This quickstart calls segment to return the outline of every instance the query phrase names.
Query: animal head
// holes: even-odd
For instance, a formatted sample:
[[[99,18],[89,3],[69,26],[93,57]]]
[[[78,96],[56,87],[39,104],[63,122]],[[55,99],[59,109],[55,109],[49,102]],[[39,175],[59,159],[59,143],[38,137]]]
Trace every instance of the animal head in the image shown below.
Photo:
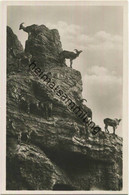
[[[119,123],[121,123],[119,122],[123,119],[118,119]]]
[[[19,29],[20,31],[22,29],[24,22],[20,24]]]
[[[77,49],[73,49],[77,52],[75,53],[79,55],[82,51],[83,50],[78,51]]]
[[[116,119],[115,117],[115,121],[117,122],[118,126],[119,124],[122,119]]]

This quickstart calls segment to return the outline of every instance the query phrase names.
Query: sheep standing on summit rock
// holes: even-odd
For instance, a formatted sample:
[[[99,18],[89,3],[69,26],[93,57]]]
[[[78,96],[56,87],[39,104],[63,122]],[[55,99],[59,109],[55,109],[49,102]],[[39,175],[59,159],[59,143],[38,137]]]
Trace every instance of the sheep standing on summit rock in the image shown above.
[[[76,53],[75,52],[67,51],[65,50],[60,53],[60,57],[61,63],[63,63],[65,59],[70,59],[70,66],[72,69],[72,64],[74,59],[78,57],[82,51],[83,50],[77,51],[79,50],[75,49]]]
[[[23,24],[24,24],[24,22],[20,24],[19,29],[19,30],[23,29],[22,30],[28,33],[28,36],[32,34],[33,33],[35,33],[35,28],[38,26],[34,24],[30,26],[25,27]]]

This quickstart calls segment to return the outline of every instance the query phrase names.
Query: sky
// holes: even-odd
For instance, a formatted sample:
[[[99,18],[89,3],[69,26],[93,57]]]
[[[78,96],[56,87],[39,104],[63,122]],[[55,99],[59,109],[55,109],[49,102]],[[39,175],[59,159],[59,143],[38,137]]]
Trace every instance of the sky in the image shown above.
[[[83,98],[87,99],[86,105],[92,109],[93,115],[93,121],[98,125],[104,130],[104,124],[103,122],[104,118],[122,118],[122,92],[123,88],[122,84],[123,76],[123,8],[120,6],[77,6],[72,6],[8,6],[8,13],[7,24],[12,28],[13,32],[17,35],[23,46],[25,46],[25,42],[28,36],[27,33],[18,30],[20,23],[24,22],[26,26],[34,24],[42,25],[41,24],[47,25],[46,26],[51,29],[56,28],[59,32],[62,44],[63,49],[66,50],[72,51],[75,49],[81,50],[83,51],[78,58],[73,61],[73,68],[81,72],[82,76],[83,84]],[[122,124],[121,122],[116,132],[118,135],[122,136]],[[112,128],[109,127],[110,132],[112,133]],[[67,64],[69,67],[69,62],[67,59]]]

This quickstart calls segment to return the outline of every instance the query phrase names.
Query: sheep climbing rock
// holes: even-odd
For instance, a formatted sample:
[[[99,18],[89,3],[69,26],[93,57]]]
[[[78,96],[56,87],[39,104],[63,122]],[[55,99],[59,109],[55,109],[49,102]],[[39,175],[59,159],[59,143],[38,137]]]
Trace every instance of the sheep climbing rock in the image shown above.
[[[75,52],[67,51],[65,50],[60,53],[60,59],[61,63],[63,63],[65,59],[70,59],[70,66],[72,69],[72,64],[74,59],[75,59],[79,56],[82,51],[83,50],[77,51],[79,50],[75,49]]]

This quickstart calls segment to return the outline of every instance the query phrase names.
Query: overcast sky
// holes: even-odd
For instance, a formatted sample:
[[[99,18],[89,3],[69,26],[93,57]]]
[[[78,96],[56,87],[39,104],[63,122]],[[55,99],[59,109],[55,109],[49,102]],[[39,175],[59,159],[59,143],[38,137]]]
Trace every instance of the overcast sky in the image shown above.
[[[119,6],[25,6],[8,6],[8,20],[7,22],[24,46],[27,38],[27,33],[18,30],[19,24],[23,22],[27,25],[37,24],[41,25],[42,24],[46,25],[49,29],[55,28],[59,30],[60,35],[63,49],[68,50],[79,49],[83,51],[77,59],[73,63],[73,68],[80,71],[82,75],[83,83],[83,97],[87,99],[87,106],[91,108],[93,112],[93,120],[104,129],[103,119],[107,117],[110,118],[122,118],[122,79],[123,75],[122,71],[123,67],[123,8]],[[118,135],[122,136],[122,124],[119,125],[117,132]],[[67,61],[68,67],[70,63]]]

